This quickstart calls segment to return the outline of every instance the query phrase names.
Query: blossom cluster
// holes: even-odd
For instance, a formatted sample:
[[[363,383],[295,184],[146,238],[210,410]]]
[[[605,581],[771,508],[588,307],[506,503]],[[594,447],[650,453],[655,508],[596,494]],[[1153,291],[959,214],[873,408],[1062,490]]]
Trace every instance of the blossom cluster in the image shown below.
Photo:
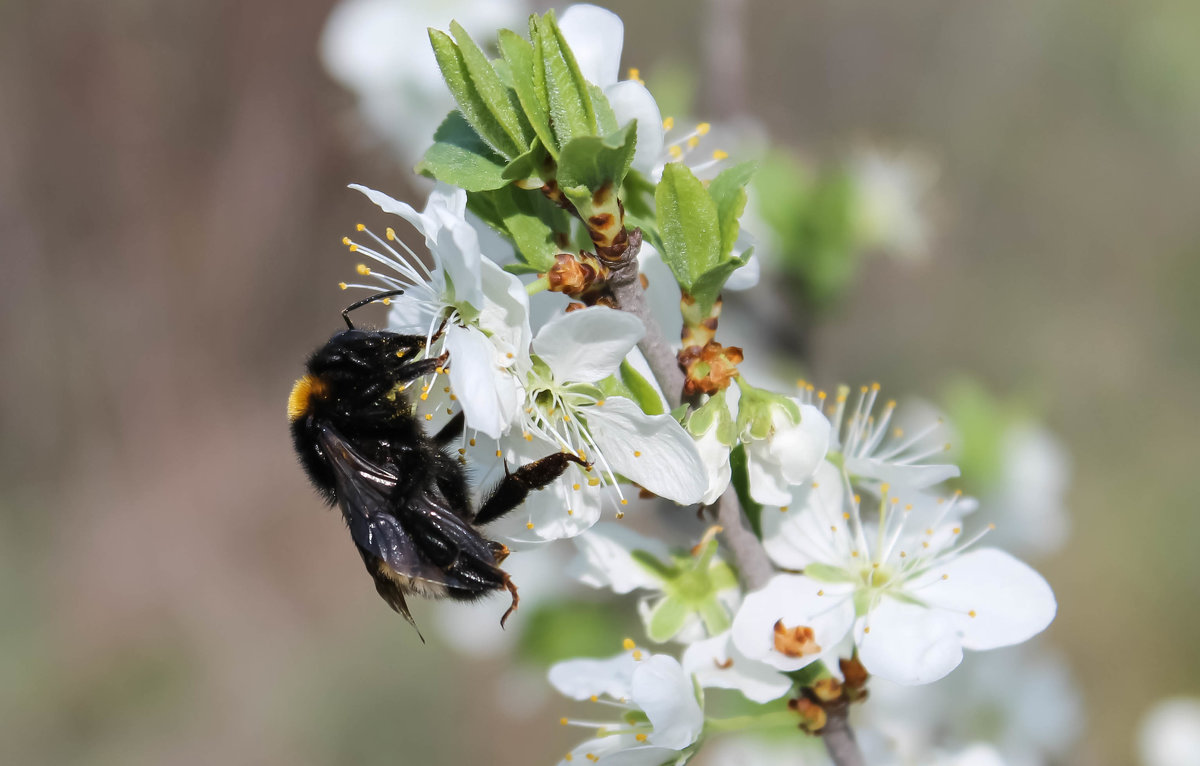
[[[359,278],[342,289],[404,291],[390,300],[388,329],[426,337],[425,357],[448,360],[434,374],[410,384],[410,396],[431,433],[460,413],[467,425],[457,449],[480,494],[512,467],[564,450],[584,460],[486,530],[519,553],[570,538],[575,555],[564,571],[588,587],[637,596],[637,609],[647,641],[667,648],[655,653],[629,638],[615,657],[564,661],[550,668],[550,683],[568,698],[600,704],[612,720],[562,718],[595,734],[564,757],[564,762],[683,763],[712,735],[774,726],[820,733],[829,717],[866,698],[873,677],[898,686],[930,685],[961,665],[965,653],[1019,645],[1043,631],[1055,617],[1056,601],[1048,583],[1031,567],[989,542],[991,528],[956,463],[952,427],[936,416],[913,419],[875,384],[822,390],[806,381],[788,388],[739,368],[747,350],[715,341],[724,292],[752,286],[758,275],[752,236],[740,226],[750,172],[720,149],[704,155],[698,148],[712,126],[677,132],[635,70],[621,80],[622,21],[597,6],[578,5],[530,21],[530,41],[508,31],[499,36],[503,58],[491,63],[460,26],[430,34],[439,68],[458,108],[440,126],[420,168],[437,182],[421,211],[380,191],[353,185],[385,214],[402,219],[413,231],[359,225],[343,242],[360,259]],[[716,523],[717,507],[735,502],[772,574],[753,582]],[[892,183],[884,201],[863,205],[872,243],[892,218],[912,248],[923,236]],[[610,284],[623,259],[633,258],[648,288],[648,311],[630,311]],[[674,351],[685,386],[677,392],[649,350],[663,328],[682,330]],[[723,719],[710,716],[704,700],[709,689],[730,690],[756,706],[756,716]],[[1000,757],[984,745],[966,742],[960,753],[910,756],[931,763],[995,763]],[[705,521],[696,528],[653,522],[681,506],[697,507]],[[352,80],[356,60],[340,42],[329,54]],[[404,243],[416,233],[424,248]]]

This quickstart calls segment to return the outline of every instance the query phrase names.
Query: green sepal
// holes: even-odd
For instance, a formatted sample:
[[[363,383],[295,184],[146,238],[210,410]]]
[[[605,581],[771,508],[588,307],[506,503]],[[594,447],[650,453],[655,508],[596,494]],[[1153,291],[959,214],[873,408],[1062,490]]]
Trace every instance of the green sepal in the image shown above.
[[[460,112],[454,111],[449,114],[435,132],[433,145],[428,149],[416,168],[417,172],[471,192],[486,191],[501,188],[509,183],[504,177],[505,159],[492,150]]]
[[[620,126],[615,113],[602,89],[592,83],[588,83],[589,92],[595,112],[597,125],[597,133],[601,135],[607,135],[618,130]]]
[[[509,67],[513,88],[526,118],[542,145],[556,159],[558,151],[550,124],[548,104],[544,88],[544,70],[540,79],[537,75],[541,65],[532,44],[511,30],[500,30],[499,35],[500,50]],[[542,84],[539,91],[539,78]]]
[[[803,571],[805,575],[813,579],[823,582],[846,582],[852,580],[850,573],[840,567],[819,563],[812,563],[805,566]]]
[[[529,146],[534,136],[533,130],[521,107],[517,94],[504,83],[488,58],[458,22],[451,21],[451,32],[458,47],[460,55],[477,93],[492,117],[503,129],[511,142],[512,149],[518,154],[523,147]]]
[[[663,643],[669,640],[683,628],[688,618],[694,610],[682,599],[668,596],[660,601],[652,610],[646,622],[647,637],[654,643]]]
[[[797,685],[801,688],[806,688],[814,686],[820,680],[833,675],[823,661],[817,660],[802,668],[785,674],[794,680]]]
[[[740,444],[730,452],[731,480],[742,509],[750,523],[751,529],[760,540],[762,535],[761,524],[762,506],[751,498],[749,489],[748,468],[744,445]]]
[[[588,83],[582,76],[575,58],[557,24],[553,11],[549,11],[535,26],[534,45],[540,49],[550,122],[555,135],[555,145],[561,149],[574,138],[596,134],[597,121]]]
[[[695,306],[706,315],[711,310],[711,306],[720,294],[726,282],[735,271],[747,263],[753,252],[754,248],[750,247],[735,257],[730,257],[702,274],[693,285],[689,295],[696,301]]]
[[[629,397],[637,404],[646,415],[654,416],[664,414],[665,408],[662,398],[652,384],[643,376],[626,360],[622,360],[619,369],[619,374],[622,381],[629,393]]]
[[[596,382],[597,387],[599,388],[602,394],[602,398],[622,397],[634,400],[633,393],[617,374],[612,374]]]
[[[563,147],[559,157],[557,178],[560,187],[585,221],[595,214],[607,213],[619,220],[620,212],[617,193],[631,164],[636,144],[636,122],[632,121],[622,129],[604,136],[585,136],[573,139]],[[607,188],[608,194],[597,194]]]
[[[497,153],[509,160],[523,152],[523,146],[513,138],[506,128],[492,112],[488,100],[480,93],[480,87],[492,92],[493,86],[504,88],[489,63],[487,68],[494,80],[477,85],[463,52],[450,36],[439,30],[430,28],[429,38],[444,79],[466,120],[480,137]],[[489,92],[489,97],[494,97],[495,93]]]
[[[801,413],[798,403],[792,399],[779,394],[752,386],[739,377],[737,381],[740,393],[737,422],[738,433],[744,438],[759,440],[768,438],[772,434],[774,410],[781,409],[786,413],[793,424],[800,423]]]
[[[687,429],[694,437],[701,437],[713,428],[717,428],[717,438],[721,443],[731,447],[737,442],[738,436],[737,428],[726,399],[726,389],[722,389],[712,396],[702,405],[693,412],[687,423]]]

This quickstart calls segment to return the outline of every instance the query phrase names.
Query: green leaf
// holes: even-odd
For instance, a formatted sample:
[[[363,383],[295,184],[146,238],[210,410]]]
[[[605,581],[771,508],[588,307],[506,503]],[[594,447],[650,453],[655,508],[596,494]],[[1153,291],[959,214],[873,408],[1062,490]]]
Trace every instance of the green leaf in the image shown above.
[[[708,192],[717,205],[719,227],[721,234],[721,244],[720,253],[722,258],[731,254],[740,230],[739,220],[744,211],[747,198],[745,188],[757,170],[754,162],[746,162],[727,169],[720,173],[708,186]]]
[[[652,416],[663,414],[665,408],[661,397],[652,384],[645,378],[627,361],[623,360],[619,368],[619,373],[622,381],[630,393],[630,397],[642,410],[646,414]]]
[[[614,610],[611,604],[593,603],[576,599],[536,605],[531,613],[523,614],[526,629],[519,632],[517,654],[525,660],[546,665],[580,656],[606,656],[612,653],[612,647],[620,645],[623,637],[630,635],[634,628],[633,621]]]
[[[554,264],[554,256],[560,251],[558,243],[559,233],[569,231],[569,214],[556,206],[540,194],[530,194],[510,184],[498,189],[473,193],[468,196],[468,207],[497,230],[512,240],[520,258],[536,272],[545,272]]]
[[[730,452],[731,479],[740,503],[755,535],[762,538],[761,524],[762,506],[753,500],[749,492],[749,483],[747,467],[747,460],[744,446],[740,444]]]
[[[524,146],[512,138],[505,126],[492,111],[488,99],[479,91],[481,87],[490,92],[494,87],[504,88],[488,63],[487,68],[493,80],[477,84],[463,52],[450,36],[439,30],[430,28],[429,38],[443,76],[463,115],[479,136],[495,151],[508,160],[524,152]],[[488,97],[493,98],[496,93],[489,92]]]
[[[420,173],[471,192],[485,191],[505,186],[509,182],[504,178],[505,160],[483,141],[459,111],[450,113],[434,134],[435,143],[428,149],[415,170]]]
[[[647,635],[650,640],[656,643],[662,643],[668,641],[683,628],[692,610],[682,599],[671,597],[666,597],[652,610],[647,621]]]
[[[601,88],[588,82],[588,89],[596,115],[597,127],[597,132],[603,136],[617,131],[620,127],[618,120]]]
[[[636,121],[632,121],[622,129],[605,137],[589,136],[575,138],[563,147],[559,159],[557,178],[560,187],[585,219],[596,212],[618,212],[616,194],[632,161],[636,146]],[[606,188],[610,193],[601,195]]]
[[[457,21],[451,21],[451,31],[458,46],[460,57],[480,98],[496,122],[500,124],[511,141],[513,150],[517,154],[532,141],[533,131],[519,106],[518,95],[504,84],[488,58]]]
[[[587,81],[583,77],[574,56],[560,30],[551,11],[546,14],[537,26],[537,37],[535,43],[541,50],[551,125],[554,131],[558,147],[562,148],[574,137],[596,135],[597,120]]]
[[[705,307],[711,307],[719,296],[725,283],[734,272],[748,261],[753,252],[753,248],[747,248],[739,257],[726,260],[705,272],[697,279],[693,285],[690,295],[696,302],[698,310],[707,315],[708,311]]]
[[[682,289],[690,294],[695,283],[700,276],[717,265],[720,254],[720,233],[717,206],[708,192],[687,166],[680,163],[671,163],[666,166],[655,195],[658,227],[663,243],[662,255]]]
[[[503,172],[503,177],[508,180],[515,181],[535,180],[540,185],[544,176],[552,173],[553,164],[547,151],[539,139],[535,138],[529,151],[512,160],[505,168]]]
[[[499,41],[501,51],[510,68],[513,87],[526,118],[545,149],[556,159],[558,151],[550,124],[548,103],[544,88],[544,70],[540,79],[534,67],[540,68],[540,61],[535,59],[534,46],[517,34],[509,30],[500,30]],[[539,90],[539,78],[542,83]]]

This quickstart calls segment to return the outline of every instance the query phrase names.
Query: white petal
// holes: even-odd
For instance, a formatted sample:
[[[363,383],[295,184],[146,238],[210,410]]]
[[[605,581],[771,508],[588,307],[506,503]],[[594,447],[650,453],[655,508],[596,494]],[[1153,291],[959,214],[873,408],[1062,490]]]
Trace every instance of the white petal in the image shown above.
[[[648,416],[632,401],[623,397],[609,397],[603,404],[586,408],[582,412],[587,420],[589,430],[610,468],[655,494],[681,504],[690,504],[700,501],[707,487],[708,478],[693,439],[669,414]]]
[[[765,506],[784,506],[790,502],[790,483],[783,475],[781,466],[771,460],[764,441],[745,442],[746,465],[750,496],[757,502]]]
[[[991,649],[1023,642],[1044,630],[1056,615],[1056,603],[1052,590],[1043,577],[1027,565],[999,549],[985,548],[971,551],[945,564],[935,567],[911,588],[913,594],[934,607],[948,611],[961,633],[963,646],[976,650]]]
[[[515,549],[525,548],[552,540],[574,537],[595,524],[600,518],[605,489],[599,486],[591,488],[587,482],[590,475],[577,465],[571,464],[561,477],[543,489],[531,492],[521,506],[488,526],[489,535],[500,539]],[[527,442],[521,434],[511,431],[502,442],[502,451],[509,466],[523,465],[562,450],[556,445],[536,437]]]
[[[549,669],[549,683],[561,693],[576,700],[583,700],[595,695],[606,695],[615,699],[632,697],[632,684],[636,663],[629,651],[606,659],[575,659],[557,663]]]
[[[763,661],[780,670],[787,672],[797,670],[819,659],[817,653],[798,657],[790,657],[776,650],[774,627],[777,621],[789,628],[812,627],[815,642],[824,650],[838,643],[850,630],[854,622],[853,587],[848,584],[822,583],[804,576],[777,575],[762,589],[747,596],[734,619],[731,634],[736,648],[749,658]]]
[[[648,285],[644,293],[652,315],[657,320],[666,338],[678,349],[683,324],[680,309],[681,291],[672,273],[656,249],[647,242],[643,242],[639,255],[639,265],[642,275],[646,277]]]
[[[385,193],[357,184],[350,184],[348,188],[355,189],[363,194],[386,213],[395,214],[405,219],[424,236],[428,239],[429,233],[437,225],[414,209],[411,205],[395,199]]]
[[[542,327],[533,341],[533,350],[551,369],[557,381],[596,382],[615,372],[623,359],[644,335],[645,329],[640,319],[630,313],[599,306],[595,306],[561,315]]]
[[[884,597],[855,627],[860,660],[870,673],[905,685],[930,683],[944,677],[962,661],[962,645],[954,621],[941,611]]]
[[[635,154],[632,162],[633,168],[648,174],[653,170],[664,152],[665,138],[660,110],[653,96],[645,86],[633,80],[626,80],[605,88],[605,92],[620,127],[624,128],[630,120],[637,120],[637,132]]]
[[[505,271],[490,259],[484,257],[481,263],[481,285],[485,301],[477,323],[485,331],[500,352],[506,354],[511,353],[514,359],[527,357],[531,336],[529,318],[528,294],[520,280],[516,276]]]
[[[520,404],[516,380],[508,371],[497,367],[494,358],[496,351],[490,340],[479,330],[450,324],[445,333],[445,347],[450,355],[449,375],[451,387],[461,404],[468,427],[479,431],[494,439],[499,438],[512,421]]]
[[[789,499],[779,506],[765,506],[760,517],[763,545],[770,558],[781,567],[789,569],[801,569],[813,562],[833,563],[842,560],[850,546],[849,537],[850,529],[842,517],[844,497],[843,483],[839,470],[824,460],[815,472],[811,481],[791,487]]]
[[[696,440],[696,448],[705,467],[708,483],[701,501],[705,504],[711,504],[716,502],[724,492],[731,481],[730,448],[718,439],[715,426]]]
[[[638,742],[634,733],[608,736],[586,741],[571,751],[572,757],[570,761],[564,759],[559,762],[559,766],[577,766],[581,763],[599,766],[662,766],[669,763],[674,763],[679,756],[677,751],[659,747],[644,745]],[[589,754],[595,757],[596,761],[586,758]]]
[[[573,541],[580,554],[567,566],[567,572],[582,582],[593,587],[608,587],[620,595],[639,588],[661,590],[662,581],[634,559],[631,553],[636,550],[642,551],[661,561],[669,560],[669,550],[661,541],[643,536],[627,526],[613,523],[602,523],[575,537]]]
[[[569,7],[558,20],[558,25],[572,52],[585,79],[601,88],[605,88],[617,82],[623,43],[623,22],[617,14],[600,7],[589,4],[577,4]]]
[[[815,406],[800,405],[801,417],[799,424],[791,424],[782,413],[776,422],[780,424],[770,441],[773,453],[778,459],[785,477],[794,485],[808,479],[824,459],[829,447],[831,428],[829,421]]]
[[[685,673],[677,660],[665,655],[655,655],[638,663],[633,672],[632,681],[632,701],[645,712],[655,730],[649,736],[649,741],[654,745],[680,751],[695,742],[703,728],[704,715],[696,699],[690,677]]]
[[[1139,749],[1143,766],[1200,766],[1200,699],[1179,697],[1159,702],[1143,719],[1139,733]]]
[[[787,693],[792,685],[791,679],[765,663],[750,659],[737,650],[732,641],[731,632],[727,631],[716,636],[694,643],[685,651],[682,661],[684,670],[695,677],[702,687],[736,689],[749,699],[761,703],[776,699]]]
[[[846,470],[854,478],[869,479],[899,487],[908,487],[914,489],[924,489],[960,475],[959,467],[951,464],[925,464],[899,465],[878,460],[847,457],[845,461]]]

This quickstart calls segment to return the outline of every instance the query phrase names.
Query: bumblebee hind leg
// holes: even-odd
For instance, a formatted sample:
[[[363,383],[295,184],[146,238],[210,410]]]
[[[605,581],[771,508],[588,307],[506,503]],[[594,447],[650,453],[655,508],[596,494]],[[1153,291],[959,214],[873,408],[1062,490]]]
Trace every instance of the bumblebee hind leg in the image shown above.
[[[475,524],[485,524],[496,519],[521,505],[531,491],[541,489],[562,475],[572,462],[588,468],[588,463],[571,453],[559,452],[525,465],[507,474],[491,491],[481,506],[474,520]]]
[[[371,575],[377,591],[380,596],[392,609],[405,618],[408,623],[413,627],[422,643],[426,643],[408,607],[402,590],[386,573],[386,564],[381,560],[359,549],[368,571]]]
[[[517,588],[509,576],[505,573],[504,580],[504,587],[511,593],[512,597],[511,604],[502,617],[500,621],[501,628],[504,628],[506,622],[509,617],[518,607],[519,599]]]

